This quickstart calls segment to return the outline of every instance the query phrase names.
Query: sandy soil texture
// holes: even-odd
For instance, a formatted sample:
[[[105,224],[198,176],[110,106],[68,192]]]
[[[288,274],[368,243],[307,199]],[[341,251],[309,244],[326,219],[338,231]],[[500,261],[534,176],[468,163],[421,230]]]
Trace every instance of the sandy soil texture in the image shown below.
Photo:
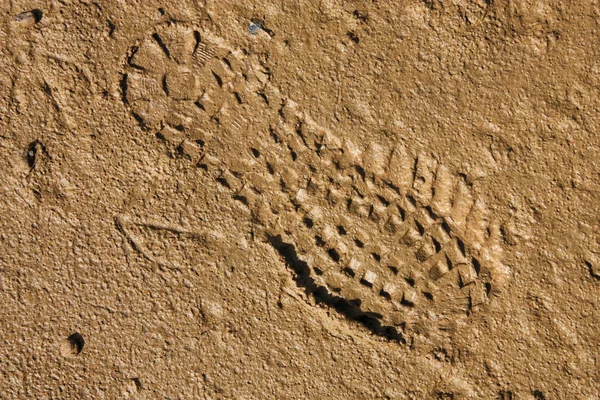
[[[600,3],[541,0],[441,0],[179,1],[6,0],[0,3],[0,399],[600,399],[600,37]]]

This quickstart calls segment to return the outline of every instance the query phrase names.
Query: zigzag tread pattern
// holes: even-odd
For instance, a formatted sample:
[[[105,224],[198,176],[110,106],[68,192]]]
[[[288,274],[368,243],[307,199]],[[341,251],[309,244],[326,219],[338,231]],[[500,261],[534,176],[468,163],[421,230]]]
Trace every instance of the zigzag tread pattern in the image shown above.
[[[208,75],[212,80],[187,101],[203,123],[190,129],[186,125],[173,129],[169,122],[162,122],[159,128],[163,138],[190,156],[197,156],[198,164],[214,174],[214,178],[248,209],[257,225],[263,226],[267,238],[277,237],[292,246],[298,259],[307,265],[315,286],[333,296],[348,302],[382,326],[398,330],[405,339],[418,330],[437,331],[451,330],[457,319],[463,318],[487,303],[492,293],[499,291],[506,281],[506,268],[501,262],[500,234],[482,199],[476,198],[463,178],[455,175],[432,155],[425,153],[413,154],[401,144],[388,149],[375,143],[363,148],[319,125],[294,102],[286,98],[270,83],[268,70],[258,57],[230,47],[223,40],[205,32],[196,34],[206,42],[202,46],[205,77],[195,77],[196,82],[203,82]],[[185,49],[185,44],[171,44],[174,48]],[[203,132],[201,141],[197,140],[199,130]]]

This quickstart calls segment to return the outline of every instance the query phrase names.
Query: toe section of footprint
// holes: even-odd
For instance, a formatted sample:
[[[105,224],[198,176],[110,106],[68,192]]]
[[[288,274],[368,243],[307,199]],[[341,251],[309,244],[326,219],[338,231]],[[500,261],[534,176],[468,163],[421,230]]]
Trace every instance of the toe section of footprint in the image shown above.
[[[252,173],[243,178],[245,189],[260,194],[266,203],[277,194],[288,199],[294,218],[284,217],[275,210],[269,213],[266,224],[279,227],[277,231],[284,233],[284,241],[294,246],[299,258],[309,266],[315,284],[333,294],[360,306],[362,311],[376,318],[384,326],[409,328],[416,325],[436,328],[437,321],[446,321],[438,329],[446,329],[449,321],[465,318],[485,307],[493,293],[498,293],[506,280],[506,268],[502,265],[499,233],[482,198],[477,197],[467,182],[441,163],[434,155],[426,153],[411,154],[402,144],[390,149],[374,144],[362,148],[347,139],[338,139],[330,132],[317,126],[303,113],[293,109],[280,113],[282,119],[271,129],[276,133],[272,143],[255,152],[255,165]],[[269,178],[267,183],[256,178],[260,167]],[[322,142],[339,144],[324,153]],[[289,129],[286,113],[291,114],[296,129]],[[269,164],[268,159],[277,159],[279,163]]]

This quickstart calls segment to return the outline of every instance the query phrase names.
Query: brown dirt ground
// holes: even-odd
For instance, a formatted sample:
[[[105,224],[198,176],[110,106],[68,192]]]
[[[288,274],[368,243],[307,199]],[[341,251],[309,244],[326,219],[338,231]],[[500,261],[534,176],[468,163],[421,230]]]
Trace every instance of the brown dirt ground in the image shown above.
[[[179,1],[3,0],[0,11],[0,399],[284,399],[319,398],[344,399],[600,399],[600,393],[600,57],[600,3],[539,0],[443,0]],[[468,262],[428,264],[427,258],[449,253],[420,221],[427,215],[449,243],[459,243]],[[399,239],[376,223],[378,210],[398,204],[406,227],[417,239]],[[336,237],[364,234],[368,246],[348,247],[324,261],[318,258],[331,241],[326,227],[337,226]],[[370,252],[376,260],[363,261],[369,270],[349,271],[350,261]],[[406,270],[386,269],[390,253],[412,263]],[[460,187],[473,202],[461,213],[456,195],[449,195]],[[400,148],[409,164],[394,167],[388,152]],[[307,203],[289,195],[300,187],[311,195]],[[397,299],[383,283],[394,281],[403,288]],[[340,193],[348,209],[333,207],[333,193]],[[363,215],[357,204],[379,198]]]

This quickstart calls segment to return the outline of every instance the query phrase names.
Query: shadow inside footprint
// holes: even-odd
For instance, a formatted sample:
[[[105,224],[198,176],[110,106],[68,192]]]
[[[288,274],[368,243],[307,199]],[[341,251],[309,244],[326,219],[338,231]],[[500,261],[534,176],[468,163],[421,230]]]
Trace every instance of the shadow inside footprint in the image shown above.
[[[348,300],[342,297],[331,294],[326,287],[317,285],[315,281],[311,276],[308,264],[299,258],[295,248],[292,244],[285,243],[281,236],[269,236],[268,241],[278,252],[282,257],[286,263],[296,274],[294,279],[299,287],[303,288],[307,295],[312,295],[317,303],[325,304],[333,308],[350,320],[359,322],[375,334],[404,344],[406,340],[396,327],[383,325],[375,314],[362,311],[359,302]]]

